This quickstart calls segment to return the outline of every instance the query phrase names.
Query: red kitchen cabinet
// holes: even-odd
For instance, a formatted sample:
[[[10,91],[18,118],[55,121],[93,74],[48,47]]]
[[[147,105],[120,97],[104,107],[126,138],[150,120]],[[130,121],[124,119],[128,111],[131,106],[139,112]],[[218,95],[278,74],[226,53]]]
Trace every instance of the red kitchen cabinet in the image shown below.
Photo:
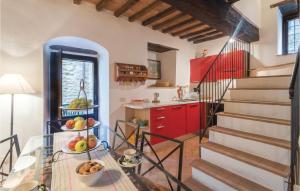
[[[243,77],[245,69],[245,52],[243,51],[237,51],[228,53],[220,55],[217,59],[217,55],[194,59],[190,60],[190,82],[194,83],[202,80],[206,74],[213,63],[215,64],[215,67],[213,72],[212,73],[213,75],[208,76],[207,81],[214,81],[219,80],[226,79],[230,78],[233,74],[234,78],[239,78]]]
[[[195,133],[199,132],[199,128],[204,129],[206,124],[206,112],[205,103],[193,103],[195,104],[190,104],[186,105],[187,109],[187,126],[186,124],[187,133]],[[201,127],[200,127],[200,123],[201,123]],[[201,113],[201,117],[200,115]]]
[[[186,105],[177,105],[173,106],[170,106],[169,124],[170,126],[168,135],[172,138],[178,137],[182,135],[186,134]]]
[[[171,138],[175,138],[185,134],[186,132],[186,105],[182,104],[183,105],[176,105],[164,107],[160,107],[152,108],[150,110],[150,129],[151,133],[152,133],[165,136]],[[151,144],[156,144],[165,141],[165,139],[157,138],[159,137],[154,137],[152,136],[150,140],[151,140]]]
[[[204,128],[206,124],[206,112],[205,103],[194,103],[192,104],[182,104],[164,107],[158,107],[150,109],[150,129],[151,133],[157,134],[171,138],[175,138],[183,135],[189,133],[195,133],[199,131],[199,126],[201,123],[201,128]],[[165,141],[165,139],[158,138],[159,137],[150,137],[151,144],[156,144]],[[201,112],[201,119],[200,116],[200,110]]]
[[[168,136],[169,121],[170,107],[158,107],[154,108],[151,108],[150,111],[150,129],[151,133],[157,134],[159,135]],[[151,140],[151,144],[156,144],[166,140],[162,139],[161,139],[157,137],[153,137],[153,136],[149,139]]]
[[[217,56],[208,56],[208,57],[193,59],[190,62],[190,82],[195,83],[200,82],[207,72],[211,65],[214,61],[216,57]]]

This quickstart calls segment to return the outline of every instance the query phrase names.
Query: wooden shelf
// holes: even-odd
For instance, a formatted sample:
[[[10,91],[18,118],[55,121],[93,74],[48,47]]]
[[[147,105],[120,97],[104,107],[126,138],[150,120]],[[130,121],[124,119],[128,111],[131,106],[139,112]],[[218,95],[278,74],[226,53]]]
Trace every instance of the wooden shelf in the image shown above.
[[[147,66],[141,65],[126,64],[120,63],[116,63],[115,65],[115,69],[116,81],[145,81],[148,77],[148,71],[146,67]]]

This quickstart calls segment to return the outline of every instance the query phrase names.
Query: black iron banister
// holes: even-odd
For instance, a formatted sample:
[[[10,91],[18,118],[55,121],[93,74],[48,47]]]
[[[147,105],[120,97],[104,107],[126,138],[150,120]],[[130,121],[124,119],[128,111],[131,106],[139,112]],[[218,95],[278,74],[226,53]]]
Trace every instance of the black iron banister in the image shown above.
[[[200,143],[205,134],[207,129],[215,123],[214,119],[217,112],[225,95],[225,94],[235,78],[240,78],[248,76],[249,61],[250,55],[250,44],[234,38],[234,36],[231,36],[222,48],[220,52],[213,60],[204,74],[199,83],[196,89],[199,95],[199,103],[205,103],[205,106],[210,105],[211,107],[210,113],[207,118],[206,114],[206,110],[200,107],[200,125],[199,129],[200,135]],[[206,123],[203,126],[203,120]],[[205,116],[205,118],[202,117]]]
[[[295,85],[298,73],[299,63],[299,49],[298,51],[296,61],[294,66],[291,80],[289,88],[289,91],[290,99],[293,99],[294,97],[294,93]]]
[[[300,113],[299,95],[300,78],[299,73],[300,67],[299,69],[300,55],[300,49],[298,49],[297,57],[293,72],[289,90],[291,102],[291,154],[290,171],[289,190],[293,190],[293,188],[295,184],[299,184],[299,178],[300,180],[299,173],[299,141],[300,121],[299,117]]]

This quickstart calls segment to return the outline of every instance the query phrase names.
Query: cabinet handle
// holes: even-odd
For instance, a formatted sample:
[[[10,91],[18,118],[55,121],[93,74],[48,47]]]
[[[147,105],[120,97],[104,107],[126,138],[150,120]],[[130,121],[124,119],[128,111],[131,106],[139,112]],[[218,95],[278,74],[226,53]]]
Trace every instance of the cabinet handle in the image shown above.
[[[161,129],[165,127],[166,126],[160,125],[162,126],[158,126],[157,129]]]
[[[156,110],[158,111],[165,110],[165,108],[157,108]]]
[[[174,106],[173,109],[178,109],[182,108],[182,106]]]
[[[163,119],[165,119],[165,116],[160,116],[162,117],[157,117],[158,120]]]
[[[194,105],[190,105],[190,107],[197,107],[199,105],[195,104]]]

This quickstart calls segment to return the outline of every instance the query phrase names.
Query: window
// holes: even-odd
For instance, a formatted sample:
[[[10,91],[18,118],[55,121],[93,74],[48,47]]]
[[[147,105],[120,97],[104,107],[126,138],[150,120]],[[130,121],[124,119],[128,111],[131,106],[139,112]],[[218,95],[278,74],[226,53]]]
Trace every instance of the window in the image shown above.
[[[94,85],[94,61],[89,58],[81,56],[71,55],[63,55],[62,60],[62,74],[61,80],[62,78],[61,89],[61,105],[68,105],[73,99],[78,97],[78,94],[80,90],[80,86],[79,85],[82,78],[85,84],[85,91],[87,95],[87,99],[92,101],[94,104],[94,92],[95,94]],[[69,117],[78,115],[82,115],[84,113],[76,112],[65,111],[62,113],[62,117]],[[90,110],[89,113],[93,114],[94,110]]]
[[[297,18],[297,15],[287,15],[289,16],[285,16],[283,20],[283,35],[284,33],[283,40],[283,49],[285,54],[289,54],[296,53],[300,44],[300,27],[299,18]]]
[[[70,103],[72,100],[78,96],[80,80],[84,78],[85,86],[85,90],[87,94],[87,98],[93,100],[93,95],[94,91],[93,86],[94,82],[93,73],[94,68],[93,67],[93,62],[86,60],[80,60],[65,58],[63,58],[62,61],[62,105],[66,105]]]
[[[83,79],[85,83],[85,91],[89,100],[92,100],[93,105],[98,105],[98,88],[99,83],[98,74],[98,59],[97,55],[93,54],[87,54],[85,49],[81,49],[75,50],[70,47],[57,47],[63,50],[57,50],[51,47],[53,51],[50,56],[50,73],[49,77],[50,87],[50,98],[49,102],[50,114],[50,120],[64,119],[76,116],[84,115],[85,112],[81,111],[73,111],[63,110],[57,109],[61,106],[67,105],[74,99],[78,97],[83,97],[78,95],[80,90],[80,81]],[[94,119],[98,119],[98,108],[94,108],[89,110],[89,116],[93,117]]]

